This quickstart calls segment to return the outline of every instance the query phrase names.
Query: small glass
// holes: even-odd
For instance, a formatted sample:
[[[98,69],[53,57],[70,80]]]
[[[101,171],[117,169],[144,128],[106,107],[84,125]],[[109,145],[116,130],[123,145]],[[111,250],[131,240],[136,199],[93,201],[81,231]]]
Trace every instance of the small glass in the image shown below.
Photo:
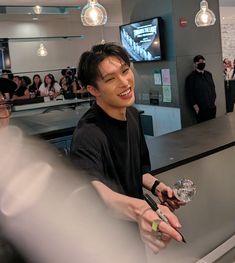
[[[191,201],[193,197],[196,193],[196,187],[194,183],[191,180],[187,179],[180,179],[174,184],[173,189],[175,195],[177,199],[186,203]]]

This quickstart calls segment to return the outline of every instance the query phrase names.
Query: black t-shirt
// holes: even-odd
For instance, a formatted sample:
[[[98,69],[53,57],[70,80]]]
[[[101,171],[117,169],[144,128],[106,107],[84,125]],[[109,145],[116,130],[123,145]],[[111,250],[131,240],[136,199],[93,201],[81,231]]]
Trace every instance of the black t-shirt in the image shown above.
[[[27,87],[23,86],[20,86],[19,88],[15,90],[14,95],[19,96],[17,97],[21,97],[25,95],[25,91],[27,90]]]
[[[40,96],[39,86],[38,89],[35,84],[31,84],[33,85],[30,85],[28,89],[30,93],[35,93],[36,96]]]
[[[80,120],[76,129],[75,130],[71,146],[71,159],[79,167],[87,171],[92,180],[97,180],[101,181],[106,185],[115,191],[130,196],[138,198],[142,198],[143,194],[142,187],[142,175],[145,173],[150,171],[150,163],[149,154],[140,123],[139,112],[133,107],[127,108],[127,121],[120,121],[109,116],[95,103]]]
[[[0,92],[4,95],[5,93],[9,93],[10,97],[12,97],[14,93],[15,89],[16,91],[17,86],[15,82],[9,79],[5,78],[0,78]]]

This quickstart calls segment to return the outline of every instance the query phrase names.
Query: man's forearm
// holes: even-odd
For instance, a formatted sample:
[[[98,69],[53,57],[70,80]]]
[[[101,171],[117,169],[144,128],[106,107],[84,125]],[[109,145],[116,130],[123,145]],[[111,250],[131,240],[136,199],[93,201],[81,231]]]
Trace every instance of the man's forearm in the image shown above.
[[[136,222],[138,217],[144,212],[145,206],[144,201],[140,199],[134,198],[120,194],[116,192],[115,192],[105,185],[99,181],[93,181],[92,183],[106,205],[114,214],[116,216],[123,219]]]
[[[156,254],[160,249],[165,247],[169,242],[173,238],[178,241],[182,241],[182,237],[180,233],[177,232],[177,229],[181,227],[181,226],[176,216],[172,213],[169,210],[166,206],[159,206],[169,221],[169,225],[161,220],[159,226],[159,231],[166,234],[166,239],[158,240],[156,238],[156,232],[153,232],[152,225],[155,220],[159,220],[158,214],[150,208],[148,204],[143,200],[134,198],[117,193],[113,191],[101,182],[97,181],[93,181],[92,183],[95,188],[100,195],[106,205],[111,211],[115,215],[123,219],[136,222],[138,226],[141,238],[145,244],[153,250]],[[150,177],[148,177],[152,175],[147,175],[147,178],[150,182]]]

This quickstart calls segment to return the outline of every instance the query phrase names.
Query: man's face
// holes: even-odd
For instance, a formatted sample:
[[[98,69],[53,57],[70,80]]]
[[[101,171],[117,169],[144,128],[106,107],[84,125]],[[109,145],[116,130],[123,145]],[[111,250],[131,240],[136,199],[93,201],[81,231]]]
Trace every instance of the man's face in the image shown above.
[[[110,56],[105,59],[99,64],[99,69],[102,77],[97,80],[98,91],[95,94],[97,102],[107,113],[111,110],[124,109],[129,106],[133,104],[135,99],[134,92],[134,76],[132,71],[128,65],[123,61],[121,59],[114,56]]]
[[[205,60],[204,59],[200,59],[197,63],[196,61],[195,64],[196,68],[200,71],[203,71],[205,67]]]
[[[9,79],[9,77],[7,73],[3,73],[1,77],[4,78]]]

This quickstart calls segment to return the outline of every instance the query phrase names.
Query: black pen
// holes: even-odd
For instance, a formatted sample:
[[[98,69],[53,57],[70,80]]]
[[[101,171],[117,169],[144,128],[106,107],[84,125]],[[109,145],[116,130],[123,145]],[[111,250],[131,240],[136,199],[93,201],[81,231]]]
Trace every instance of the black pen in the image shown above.
[[[157,213],[160,219],[166,223],[169,224],[169,220],[168,219],[163,213],[160,209],[157,204],[152,198],[151,196],[146,193],[145,195],[144,193],[144,198],[151,208],[151,209]],[[185,244],[186,242],[186,241],[183,235],[176,229],[175,229],[181,236],[182,238],[182,240]]]

